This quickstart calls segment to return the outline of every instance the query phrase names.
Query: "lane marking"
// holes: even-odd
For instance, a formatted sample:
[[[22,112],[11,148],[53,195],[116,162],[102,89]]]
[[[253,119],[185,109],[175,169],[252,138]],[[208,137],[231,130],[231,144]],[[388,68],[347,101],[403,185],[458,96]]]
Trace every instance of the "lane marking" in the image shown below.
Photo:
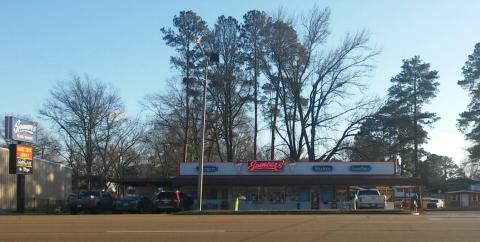
[[[104,231],[107,233],[223,233],[227,231],[223,230],[117,230],[112,230],[110,231]]]

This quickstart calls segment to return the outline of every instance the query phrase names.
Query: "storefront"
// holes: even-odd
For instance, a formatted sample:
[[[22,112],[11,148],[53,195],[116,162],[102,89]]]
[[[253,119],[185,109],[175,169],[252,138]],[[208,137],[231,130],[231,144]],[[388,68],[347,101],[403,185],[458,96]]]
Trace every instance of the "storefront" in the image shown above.
[[[240,204],[240,209],[249,210],[281,210],[304,209],[323,209],[338,208],[347,209],[352,207],[352,200],[356,190],[367,187],[378,187],[392,204],[391,209],[396,196],[391,187],[398,186],[416,186],[420,184],[419,180],[415,178],[400,177],[395,175],[395,164],[391,162],[296,162],[274,161],[248,161],[237,163],[204,163],[204,201],[205,209],[231,209],[236,198],[243,198]],[[197,194],[198,164],[194,163],[183,163],[180,167],[180,174],[172,180],[172,185],[196,198]]]

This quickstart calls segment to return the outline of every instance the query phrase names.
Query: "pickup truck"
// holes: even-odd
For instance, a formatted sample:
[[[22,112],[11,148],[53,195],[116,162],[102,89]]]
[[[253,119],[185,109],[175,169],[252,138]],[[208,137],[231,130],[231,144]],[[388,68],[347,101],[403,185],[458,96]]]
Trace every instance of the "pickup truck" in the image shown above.
[[[376,189],[366,189],[357,191],[355,196],[357,209],[358,208],[379,208],[383,209],[385,208],[386,200],[385,196],[380,194],[380,192]]]
[[[105,211],[111,211],[113,204],[113,199],[109,193],[104,192],[100,190],[92,190],[88,191],[80,191],[77,197],[70,197],[68,200],[68,206],[70,209],[71,214],[76,214],[80,212],[103,213]]]

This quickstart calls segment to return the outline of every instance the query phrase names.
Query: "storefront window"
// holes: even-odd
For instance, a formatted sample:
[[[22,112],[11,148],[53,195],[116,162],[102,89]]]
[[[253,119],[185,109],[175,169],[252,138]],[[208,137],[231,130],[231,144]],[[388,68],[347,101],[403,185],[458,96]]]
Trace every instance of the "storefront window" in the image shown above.
[[[322,191],[322,202],[326,204],[327,203],[333,200],[333,192],[329,190],[326,190]]]
[[[287,200],[287,196],[286,187],[264,187],[261,186],[257,187],[242,187],[244,188],[238,187],[233,189],[234,196],[238,196],[242,195],[246,197],[246,202],[259,203],[285,203]],[[296,199],[297,195],[292,195],[289,193],[289,199]]]
[[[301,188],[299,194],[300,194],[299,199],[300,197],[299,201],[306,202],[310,201],[310,189],[308,188]]]
[[[210,200],[227,200],[228,198],[228,192],[226,188],[214,188],[212,189],[206,189],[205,194],[205,199]]]

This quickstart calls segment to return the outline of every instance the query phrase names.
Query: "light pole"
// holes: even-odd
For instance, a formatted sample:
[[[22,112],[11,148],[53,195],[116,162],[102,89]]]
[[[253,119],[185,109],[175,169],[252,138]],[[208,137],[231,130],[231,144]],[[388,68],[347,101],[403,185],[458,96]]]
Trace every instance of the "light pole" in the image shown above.
[[[198,168],[199,173],[198,178],[198,208],[200,212],[202,210],[203,188],[203,177],[204,173],[203,169],[204,159],[205,135],[206,113],[206,94],[208,74],[208,59],[201,44],[201,40],[199,37],[196,41],[196,43],[200,49],[202,53],[202,54],[205,58],[205,73],[203,87],[203,107],[202,130],[202,138],[201,153],[201,157]]]

